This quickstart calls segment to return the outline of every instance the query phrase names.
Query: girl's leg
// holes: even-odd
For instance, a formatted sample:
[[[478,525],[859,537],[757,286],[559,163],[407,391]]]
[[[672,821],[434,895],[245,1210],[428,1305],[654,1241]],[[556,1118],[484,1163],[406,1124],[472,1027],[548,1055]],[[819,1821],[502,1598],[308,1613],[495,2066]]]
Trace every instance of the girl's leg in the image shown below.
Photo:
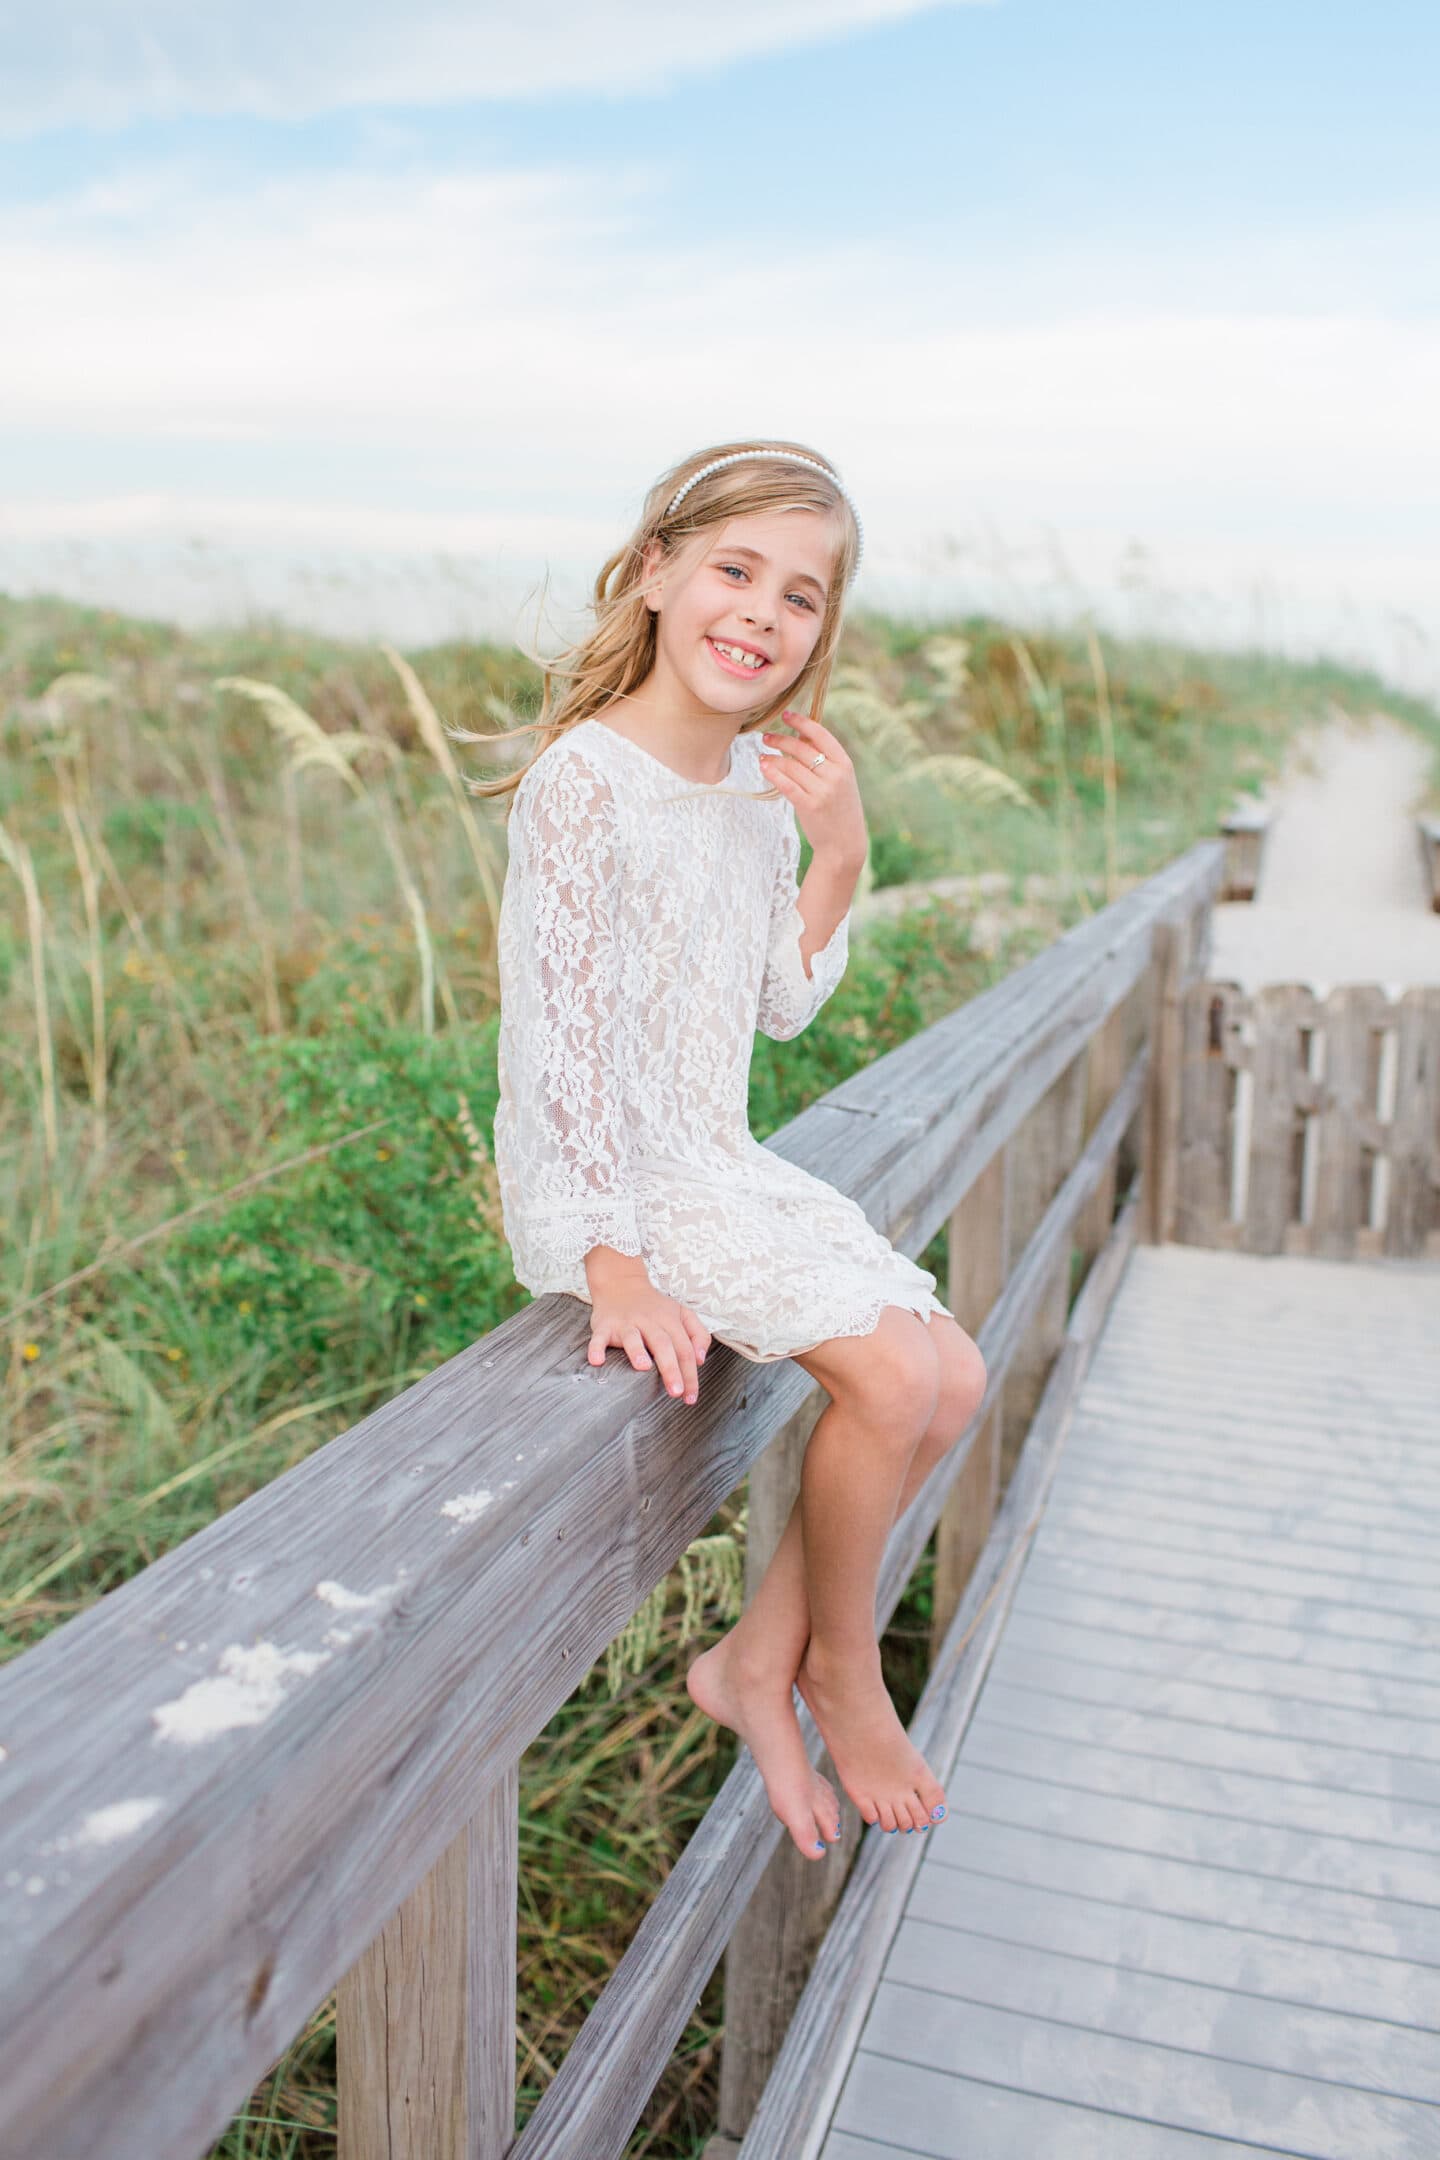
[[[941,1792],[900,1726],[880,1678],[873,1605],[879,1564],[891,1528],[943,1454],[966,1428],[984,1393],[984,1367],[974,1343],[953,1321],[936,1314],[926,1323],[899,1308],[886,1307],[872,1336],[840,1339],[800,1358],[833,1395],[809,1440],[799,1499],[755,1596],[734,1629],[692,1665],[687,1683],[698,1705],[745,1737],[763,1773],[774,1812],[786,1822],[798,1847],[812,1857],[839,1828],[830,1788],[810,1769],[790,1693],[797,1678],[864,1820],[889,1828],[927,1825]],[[821,1637],[813,1663],[806,1658],[812,1631],[812,1593],[807,1587],[807,1547],[819,1558]],[[826,1598],[825,1581],[845,1585],[840,1599]],[[847,1387],[847,1370],[859,1367],[859,1383]]]

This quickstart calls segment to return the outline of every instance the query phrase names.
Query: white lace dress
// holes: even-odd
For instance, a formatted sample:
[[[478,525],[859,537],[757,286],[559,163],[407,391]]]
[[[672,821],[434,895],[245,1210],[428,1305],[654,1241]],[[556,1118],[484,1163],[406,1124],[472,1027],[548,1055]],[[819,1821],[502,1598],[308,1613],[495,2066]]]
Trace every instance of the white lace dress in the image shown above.
[[[590,1303],[583,1256],[598,1243],[644,1258],[652,1282],[695,1312],[712,1334],[755,1363],[777,1360],[835,1337],[870,1334],[884,1305],[948,1314],[934,1293],[936,1277],[893,1248],[853,1200],[758,1142],[748,1130],[748,1076],[756,1030],[784,1041],[801,1032],[838,984],[848,960],[848,911],[805,975],[799,952],[804,926],[796,901],[800,835],[791,803],[747,794],[768,785],[758,732],[736,737],[725,781],[698,786],[595,717],[552,742],[526,771],[513,800],[499,935],[501,1010],[495,1164],[516,1279],[535,1295],[562,1291]]]

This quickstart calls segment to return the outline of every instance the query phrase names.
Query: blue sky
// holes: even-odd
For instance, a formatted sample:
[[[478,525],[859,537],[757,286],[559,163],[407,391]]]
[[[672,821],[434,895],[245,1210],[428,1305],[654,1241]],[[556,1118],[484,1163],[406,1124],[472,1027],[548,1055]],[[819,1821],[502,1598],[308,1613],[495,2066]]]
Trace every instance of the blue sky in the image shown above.
[[[1440,14],[1418,4],[1149,6],[1122,0],[751,0],[681,11],[669,0],[534,0],[522,17],[422,0],[404,16],[366,0],[189,8],[177,0],[75,0],[11,28],[0,100],[0,269],[18,321],[0,427],[0,585],[51,584],[194,614],[262,599],[398,636],[441,629],[466,608],[495,628],[547,567],[576,596],[658,470],[694,445],[745,433],[798,435],[835,459],[866,508],[871,598],[930,606],[998,598],[1134,609],[1137,550],[1182,627],[1251,623],[1265,591],[1268,627],[1341,647],[1361,623],[1377,657],[1436,629],[1440,187],[1433,150]],[[195,542],[229,567],[206,593]]]

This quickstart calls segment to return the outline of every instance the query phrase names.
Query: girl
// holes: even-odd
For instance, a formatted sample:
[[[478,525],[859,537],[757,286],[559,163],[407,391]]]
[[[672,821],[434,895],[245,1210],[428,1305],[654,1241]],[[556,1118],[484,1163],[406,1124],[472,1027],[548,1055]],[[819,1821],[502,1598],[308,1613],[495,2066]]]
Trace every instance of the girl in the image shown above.
[[[830,1397],[808,1443],[797,1505],[756,1595],[737,1625],[689,1668],[691,1698],[752,1748],[774,1812],[810,1858],[841,1834],[836,1795],[806,1757],[791,1690],[798,1685],[862,1819],[889,1832],[924,1830],[946,1814],[942,1788],[904,1731],[884,1686],[874,1620],[878,1573],[891,1525],[979,1407],[986,1377],[977,1348],[934,1294],[935,1278],[893,1248],[852,1200],[755,1140],[748,1130],[748,1071],[755,1032],[793,1038],[832,993],[845,968],[851,901],[869,841],[854,769],[842,743],[818,719],[863,534],[835,471],[802,444],[723,445],[683,460],[650,489],[637,529],[597,577],[594,630],[545,676],[541,748],[521,773],[471,785],[476,793],[513,795],[499,937],[501,1017],[494,1158],[516,1278],[535,1295],[563,1291],[591,1305],[590,1363],[614,1346],[691,1405],[713,1337],[755,1363],[794,1357]],[[814,852],[803,886],[796,885],[801,831]],[[809,692],[811,717],[785,704]]]

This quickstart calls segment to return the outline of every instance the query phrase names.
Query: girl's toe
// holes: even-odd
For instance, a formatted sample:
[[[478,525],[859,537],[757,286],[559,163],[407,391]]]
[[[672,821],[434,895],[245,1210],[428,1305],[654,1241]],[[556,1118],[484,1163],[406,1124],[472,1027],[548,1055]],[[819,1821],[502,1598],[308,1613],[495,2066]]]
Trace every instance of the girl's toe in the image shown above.
[[[921,1816],[930,1821],[943,1820],[946,1806],[945,1791],[936,1779],[925,1777],[916,1781],[915,1792]]]

